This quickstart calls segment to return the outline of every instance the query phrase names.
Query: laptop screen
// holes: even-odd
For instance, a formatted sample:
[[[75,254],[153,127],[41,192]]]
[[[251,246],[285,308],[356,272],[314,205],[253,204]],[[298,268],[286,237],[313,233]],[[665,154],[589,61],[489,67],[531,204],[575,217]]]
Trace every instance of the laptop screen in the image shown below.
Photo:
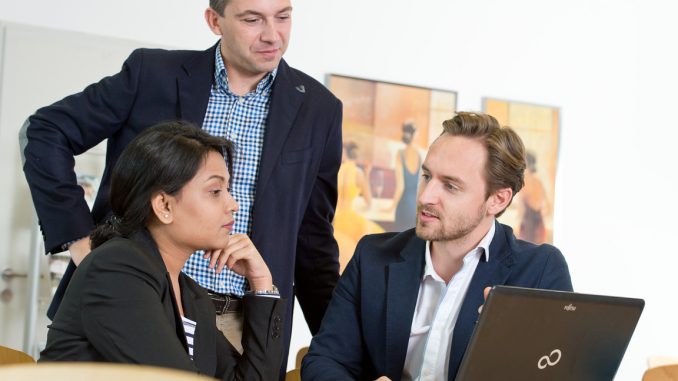
[[[613,380],[632,335],[644,306],[644,300],[556,291],[530,289],[495,285],[490,293],[478,321],[456,378],[457,381],[480,380],[488,381],[495,380]]]

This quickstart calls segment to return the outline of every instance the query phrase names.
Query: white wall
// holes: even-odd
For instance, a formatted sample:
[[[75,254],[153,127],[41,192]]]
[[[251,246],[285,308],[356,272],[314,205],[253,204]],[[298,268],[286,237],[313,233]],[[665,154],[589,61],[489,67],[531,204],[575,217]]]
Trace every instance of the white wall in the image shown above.
[[[561,1],[525,0],[411,0],[295,0],[293,37],[286,59],[321,81],[328,72],[458,91],[458,110],[480,110],[483,96],[562,106],[562,125],[560,162],[556,190],[555,243],[566,254],[577,291],[646,298],[647,306],[618,375],[617,380],[638,380],[642,374],[647,356],[658,354],[678,356],[678,330],[672,328],[678,319],[674,283],[669,280],[676,272],[678,257],[670,239],[675,230],[674,216],[678,208],[671,195],[678,183],[672,155],[678,125],[670,111],[676,100],[678,58],[675,50],[678,31],[673,2],[628,0],[624,1],[587,0]],[[148,0],[143,1],[41,0],[26,1],[0,0],[0,19],[180,47],[203,49],[215,41],[202,21],[202,11],[208,1]],[[301,343],[308,337],[296,334]]]

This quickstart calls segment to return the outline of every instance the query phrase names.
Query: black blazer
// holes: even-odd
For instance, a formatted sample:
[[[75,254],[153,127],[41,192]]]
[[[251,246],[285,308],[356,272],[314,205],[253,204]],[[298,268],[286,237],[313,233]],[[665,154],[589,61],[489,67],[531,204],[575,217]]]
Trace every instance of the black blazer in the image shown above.
[[[214,76],[216,45],[205,51],[170,51],[154,49],[138,49],[129,56],[120,72],[38,111],[29,118],[24,170],[40,222],[47,253],[59,252],[62,244],[88,235],[95,224],[102,222],[110,212],[108,201],[111,171],[123,149],[141,131],[161,121],[181,119],[202,125]],[[293,285],[312,333],[317,331],[338,277],[338,250],[331,225],[337,198],[336,176],[341,160],[341,103],[323,85],[301,72],[290,67],[282,60],[273,86],[253,210],[252,240],[271,270],[274,282],[291,305]],[[82,153],[107,138],[106,170],[91,214],[73,173],[74,156]],[[71,264],[47,314],[52,317],[74,268]],[[286,330],[288,339],[292,319],[287,319]],[[288,308],[289,318],[293,308]]]
[[[262,297],[246,296],[244,302],[243,356],[239,355],[216,327],[213,306],[205,291],[185,274],[180,275],[180,286],[185,317],[197,322],[194,340],[193,362],[188,356],[186,338],[167,270],[154,242],[147,232],[140,232],[129,238],[114,238],[93,251],[83,261],[74,274],[53,322],[49,327],[46,348],[42,351],[40,361],[87,361],[143,364],[191,371],[227,380],[272,380],[277,378],[282,359],[283,343],[280,331],[286,305],[285,300]]]
[[[411,327],[425,265],[425,241],[419,239],[412,229],[401,233],[388,233],[366,236],[358,244],[355,254],[345,269],[338,284],[319,333],[313,338],[310,349],[303,362],[302,377],[305,381],[356,380],[373,380],[384,374],[394,381],[401,380],[410,335]],[[454,329],[449,361],[448,380],[454,380],[479,315],[478,308],[484,303],[483,291],[486,286],[503,285],[573,291],[567,263],[558,249],[550,245],[536,245],[516,239],[510,227],[496,222],[494,237],[489,248],[489,260],[479,262],[467,291]]]

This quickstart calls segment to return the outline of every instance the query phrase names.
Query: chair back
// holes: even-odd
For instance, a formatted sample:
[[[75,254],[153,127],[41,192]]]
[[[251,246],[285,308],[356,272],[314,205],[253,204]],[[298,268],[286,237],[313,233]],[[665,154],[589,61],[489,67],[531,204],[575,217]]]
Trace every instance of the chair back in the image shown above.
[[[643,376],[642,381],[678,381],[678,364],[671,365],[665,365],[651,368],[646,371]]]
[[[301,381],[301,378],[300,369],[292,369],[286,373],[285,380],[286,381]]]
[[[10,365],[0,367],[0,380],[27,381],[90,381],[94,380],[101,381],[136,380],[153,381],[215,381],[212,378],[178,370],[141,365],[104,363],[68,362],[53,362],[49,363]]]
[[[0,365],[18,364],[27,363],[35,363],[35,361],[32,357],[27,354],[23,352],[6,347],[0,345]]]
[[[309,347],[303,347],[299,349],[299,350],[296,356],[296,365],[295,363],[296,368],[291,370],[286,373],[285,381],[301,381],[301,376],[300,372],[301,368],[301,364],[304,356],[307,354]]]
[[[299,349],[299,350],[296,357],[296,367],[297,369],[301,369],[301,367],[303,359],[308,352],[309,348],[310,347],[306,346]]]

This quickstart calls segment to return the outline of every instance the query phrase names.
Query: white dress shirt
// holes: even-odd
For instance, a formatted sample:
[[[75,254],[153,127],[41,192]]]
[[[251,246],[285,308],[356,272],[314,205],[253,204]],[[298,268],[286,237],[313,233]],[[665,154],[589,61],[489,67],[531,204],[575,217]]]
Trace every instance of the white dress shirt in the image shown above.
[[[431,262],[430,242],[427,242],[425,253],[425,269],[419,291],[417,303],[414,314],[402,378],[405,381],[447,380],[449,358],[453,336],[453,331],[468,288],[480,259],[484,255],[485,261],[489,260],[489,247],[495,232],[494,222],[489,231],[476,247],[464,256],[462,267],[452,278],[448,285],[436,272]]]

